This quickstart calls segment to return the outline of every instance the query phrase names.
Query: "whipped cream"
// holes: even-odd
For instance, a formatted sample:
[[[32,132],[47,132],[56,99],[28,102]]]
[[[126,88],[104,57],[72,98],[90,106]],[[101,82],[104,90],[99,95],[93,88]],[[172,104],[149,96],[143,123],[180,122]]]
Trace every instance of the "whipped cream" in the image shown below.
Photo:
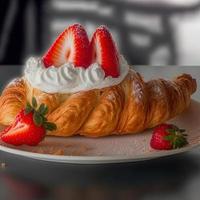
[[[129,66],[123,56],[120,56],[120,76],[116,78],[109,76],[105,77],[105,73],[101,67],[98,63],[92,63],[86,70],[82,67],[76,67],[71,63],[66,63],[58,68],[52,66],[46,69],[41,59],[39,58],[32,57],[27,60],[25,69],[24,71],[26,80],[35,88],[47,93],[73,93],[81,91],[85,91],[95,89],[99,89],[111,86],[116,85],[123,81],[129,70]]]

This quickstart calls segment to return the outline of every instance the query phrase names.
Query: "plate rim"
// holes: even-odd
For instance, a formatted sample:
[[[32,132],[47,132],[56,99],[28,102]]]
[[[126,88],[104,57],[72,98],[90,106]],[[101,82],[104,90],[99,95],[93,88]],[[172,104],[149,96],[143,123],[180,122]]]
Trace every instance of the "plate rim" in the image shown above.
[[[17,149],[11,148],[6,146],[0,145],[0,151],[6,152],[12,154],[34,159],[39,160],[41,160],[49,162],[79,164],[101,164],[112,163],[133,162],[147,160],[149,160],[163,157],[170,156],[182,153],[187,152],[195,148],[200,147],[200,141],[196,143],[182,148],[171,150],[153,150],[151,153],[147,154],[140,154],[133,156],[135,157],[123,155],[118,156],[112,155],[114,156],[101,156],[103,155],[95,156],[89,156],[85,155],[85,156],[64,155],[59,155],[45,154],[33,152]]]

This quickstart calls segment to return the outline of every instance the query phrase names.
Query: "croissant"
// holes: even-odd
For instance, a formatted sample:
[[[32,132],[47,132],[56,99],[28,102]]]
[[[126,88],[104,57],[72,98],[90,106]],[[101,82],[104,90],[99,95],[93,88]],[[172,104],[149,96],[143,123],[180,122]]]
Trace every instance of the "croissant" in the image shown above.
[[[185,110],[190,105],[190,97],[196,90],[196,81],[190,75],[186,74],[178,76],[175,80],[171,81],[161,79],[144,82],[144,81],[140,74],[130,69],[129,73],[121,83],[115,86],[105,88],[79,92],[72,94],[61,94],[57,93],[53,94],[49,94],[32,87],[25,78],[21,78],[8,85],[4,90],[0,98],[0,123],[4,125],[8,125],[12,123],[18,112],[24,107],[26,102],[31,100],[33,96],[37,99],[38,103],[44,103],[49,106],[48,120],[57,124],[57,130],[47,133],[48,135],[61,136],[83,135],[90,137],[97,137],[115,134],[120,135],[137,133],[157,125],[176,116]]]

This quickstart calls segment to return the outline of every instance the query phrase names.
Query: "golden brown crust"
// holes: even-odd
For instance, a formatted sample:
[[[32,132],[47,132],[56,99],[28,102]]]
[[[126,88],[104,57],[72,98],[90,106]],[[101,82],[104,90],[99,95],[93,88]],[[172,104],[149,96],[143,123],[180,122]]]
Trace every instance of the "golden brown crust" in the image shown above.
[[[95,106],[97,101],[97,95],[96,95],[94,90],[86,92],[80,92],[72,95],[68,98],[56,109],[51,113],[49,114],[48,119],[48,120],[57,124],[57,130],[52,132],[49,132],[49,135],[70,136],[76,133],[76,132],[81,126],[88,116],[91,111]]]
[[[30,102],[31,102],[33,95],[37,100],[38,104],[44,103],[44,104],[48,106],[49,112],[50,113],[60,105],[60,103],[64,100],[62,99],[60,94],[49,94],[41,91],[35,88],[31,87],[31,86],[26,80],[25,84],[27,93],[27,101]]]
[[[124,94],[122,88],[119,86],[115,86],[113,87],[107,88],[101,91],[102,93],[103,94],[99,94],[99,99],[97,104],[92,111],[83,125],[79,132],[82,135],[93,137],[96,137],[108,135],[114,131],[118,123],[122,109],[123,109],[124,101]]]
[[[48,132],[49,135],[62,136],[69,136],[78,134],[91,137],[97,137],[115,134],[123,134],[136,133],[155,126],[174,117],[184,111],[190,105],[190,97],[196,90],[196,82],[190,75],[184,74],[178,77],[173,81],[169,81],[161,79],[145,82],[140,75],[132,70],[129,73],[121,84],[99,90],[93,90],[71,94],[48,94],[32,87],[29,83],[21,79],[5,88],[0,99],[0,123],[6,125],[11,124],[19,110],[25,106],[26,101],[30,101],[33,96],[35,96],[38,102],[47,104],[49,108],[48,120],[57,124],[57,130],[52,132]]]
[[[125,80],[122,84],[125,91],[126,97],[124,106],[118,125],[117,132],[120,134],[124,134],[131,132],[133,133],[138,132],[144,129],[145,121],[145,117],[147,113],[147,105],[148,107],[147,101],[148,95],[147,97],[147,92],[145,84],[141,76],[137,73],[133,71],[132,72],[128,74],[127,78]]]
[[[25,83],[23,79],[21,78],[17,79],[16,79],[6,86],[4,90],[1,95],[0,100],[0,123],[4,125],[10,125],[13,121],[17,113],[25,106],[26,100],[26,92]]]
[[[148,110],[146,118],[146,124],[148,128],[154,127],[156,125],[165,121],[169,118],[171,112],[173,112],[174,111],[170,109],[169,104],[170,104],[169,95],[167,92],[167,88],[165,86],[165,81],[160,79],[161,80],[152,80],[148,82],[147,83],[146,85],[148,93]]]

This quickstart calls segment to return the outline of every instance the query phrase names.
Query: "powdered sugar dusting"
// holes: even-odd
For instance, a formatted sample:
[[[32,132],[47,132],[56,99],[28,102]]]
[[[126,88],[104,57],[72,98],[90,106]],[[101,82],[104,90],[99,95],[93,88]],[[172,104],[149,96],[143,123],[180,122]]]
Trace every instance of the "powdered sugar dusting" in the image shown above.
[[[154,95],[158,96],[162,96],[163,94],[162,89],[162,85],[161,84],[163,83],[156,81],[150,81],[149,84],[151,85],[151,89],[154,93]]]
[[[10,86],[19,84],[21,79],[17,78],[16,78],[12,80],[7,84],[6,88],[7,87],[11,87]]]
[[[113,94],[108,94],[106,98],[111,101],[113,101],[115,99],[115,95]]]
[[[144,89],[145,89],[143,85],[141,84],[143,84],[139,79],[138,81],[137,73],[134,73],[132,78],[133,80],[133,84],[132,82],[133,86],[133,91],[132,91],[135,98],[135,101],[139,103],[143,99],[144,95]]]
[[[154,85],[153,89],[156,94],[160,96],[162,95],[162,91],[160,85],[154,84]]]
[[[137,82],[139,81],[135,82],[134,87],[135,98],[138,102],[139,101],[143,98],[144,92],[143,94],[143,89],[139,82]]]

